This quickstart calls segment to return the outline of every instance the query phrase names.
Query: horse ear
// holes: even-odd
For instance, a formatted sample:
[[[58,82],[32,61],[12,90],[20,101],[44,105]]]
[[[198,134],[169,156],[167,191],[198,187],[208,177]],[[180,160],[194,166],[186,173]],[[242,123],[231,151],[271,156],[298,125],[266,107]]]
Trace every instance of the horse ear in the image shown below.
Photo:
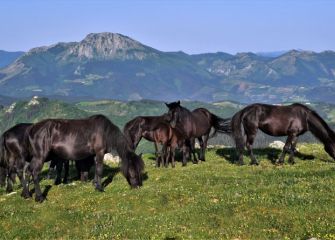
[[[180,100],[176,103],[179,105],[180,105]]]
[[[165,104],[168,108],[169,106],[169,104],[165,102]]]
[[[142,158],[143,153],[141,153],[140,152],[139,157]]]

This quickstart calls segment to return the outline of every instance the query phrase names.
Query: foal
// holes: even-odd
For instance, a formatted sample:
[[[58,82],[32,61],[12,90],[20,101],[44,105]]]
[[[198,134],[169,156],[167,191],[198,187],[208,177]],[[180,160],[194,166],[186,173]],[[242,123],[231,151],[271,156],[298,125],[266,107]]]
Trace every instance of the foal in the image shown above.
[[[155,146],[161,143],[162,147],[161,153],[158,152],[156,147],[156,167],[159,167],[161,162],[167,168],[170,157],[172,157],[171,162],[173,167],[175,167],[174,154],[176,148],[179,146],[183,147],[183,158],[186,158],[186,151],[187,151],[185,143],[185,139],[182,135],[177,129],[173,129],[168,122],[160,122],[154,130],[149,131],[145,131],[141,134],[144,138],[155,143]]]

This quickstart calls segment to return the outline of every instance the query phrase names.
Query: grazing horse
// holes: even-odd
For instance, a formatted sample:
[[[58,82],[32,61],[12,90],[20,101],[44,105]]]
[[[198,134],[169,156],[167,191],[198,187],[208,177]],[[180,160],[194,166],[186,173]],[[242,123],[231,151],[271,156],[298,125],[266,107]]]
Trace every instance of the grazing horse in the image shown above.
[[[122,160],[121,165],[121,170],[131,187],[138,187],[142,185],[141,173],[144,167],[144,163],[140,156],[136,155],[129,145],[127,140],[118,127],[113,124],[108,118],[102,115],[96,115],[83,119],[48,119],[37,123],[30,127],[26,135],[28,147],[31,157],[31,161],[27,170],[31,173],[34,182],[36,195],[35,200],[41,203],[45,198],[42,194],[39,182],[39,174],[42,168],[44,162],[50,153],[63,159],[80,160],[90,157],[95,157],[95,188],[99,191],[103,191],[103,187],[101,181],[103,170],[103,160],[104,154],[116,150]],[[30,197],[29,192],[29,182],[23,193],[23,197]]]
[[[198,108],[192,111],[192,112],[186,108],[181,106],[179,102],[165,103],[169,110],[167,119],[170,123],[173,128],[179,128],[183,135],[185,139],[190,139],[192,143],[196,137],[199,142],[201,147],[200,152],[199,159],[205,162],[205,150],[207,146],[207,143],[211,129],[214,128],[215,132],[230,133],[230,119],[225,119],[221,118],[210,112],[204,108]],[[189,144],[192,148],[191,151],[194,152],[194,144]],[[186,166],[186,161],[183,161],[183,166]]]
[[[253,154],[252,147],[258,129],[267,134],[273,136],[288,136],[282,152],[277,162],[281,164],[284,162],[285,155],[288,151],[290,153],[289,162],[293,164],[295,147],[299,136],[303,134],[307,131],[311,131],[311,133],[323,143],[326,151],[331,157],[335,159],[335,134],[322,118],[314,111],[301,104],[295,103],[287,106],[278,106],[263,104],[253,104],[246,107],[235,114],[232,119],[232,130],[238,155],[238,163],[243,165],[243,154],[244,146],[246,146],[251,158],[251,164],[258,164],[258,162]],[[244,141],[241,126],[242,124],[246,137],[246,141]]]

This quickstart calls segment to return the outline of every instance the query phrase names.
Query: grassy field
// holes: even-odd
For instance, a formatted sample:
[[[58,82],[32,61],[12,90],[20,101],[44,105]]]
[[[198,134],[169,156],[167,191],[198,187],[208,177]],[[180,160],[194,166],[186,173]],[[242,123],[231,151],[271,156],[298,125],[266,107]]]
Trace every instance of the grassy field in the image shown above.
[[[175,169],[170,168],[155,169],[151,154],[145,154],[145,180],[142,189],[131,190],[116,166],[107,166],[106,171],[109,175],[107,181],[113,180],[106,188],[104,193],[95,192],[91,184],[74,181],[67,185],[51,186],[47,195],[48,200],[41,204],[36,203],[32,200],[25,200],[20,197],[20,189],[16,189],[17,193],[6,195],[3,189],[0,190],[0,239],[168,239],[307,239],[313,237],[320,239],[335,239],[335,165],[318,144],[299,145],[300,154],[295,165],[274,166],[269,159],[275,159],[280,151],[272,149],[258,149],[256,153],[260,161],[260,166],[236,166],[230,162],[235,152],[231,149],[212,149],[207,151],[207,161],[196,165],[190,163],[184,168],[179,162]],[[42,180],[42,186],[49,188],[52,184],[52,180]]]

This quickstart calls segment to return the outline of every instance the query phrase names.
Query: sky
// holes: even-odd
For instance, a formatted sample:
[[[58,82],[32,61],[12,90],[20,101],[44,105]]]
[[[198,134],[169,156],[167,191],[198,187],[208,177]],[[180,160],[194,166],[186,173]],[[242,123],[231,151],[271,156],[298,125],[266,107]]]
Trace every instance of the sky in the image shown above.
[[[329,0],[229,0],[163,0],[122,0],[118,1],[108,0],[42,0],[5,0],[0,2],[0,49],[10,51],[27,51],[34,47],[49,45],[59,42],[81,41],[88,33],[109,32],[120,33],[128,36],[144,44],[162,51],[183,51],[190,54],[210,52],[226,52],[234,54],[238,52],[266,52],[297,49],[309,50],[318,52],[326,50],[335,50],[335,1]]]

